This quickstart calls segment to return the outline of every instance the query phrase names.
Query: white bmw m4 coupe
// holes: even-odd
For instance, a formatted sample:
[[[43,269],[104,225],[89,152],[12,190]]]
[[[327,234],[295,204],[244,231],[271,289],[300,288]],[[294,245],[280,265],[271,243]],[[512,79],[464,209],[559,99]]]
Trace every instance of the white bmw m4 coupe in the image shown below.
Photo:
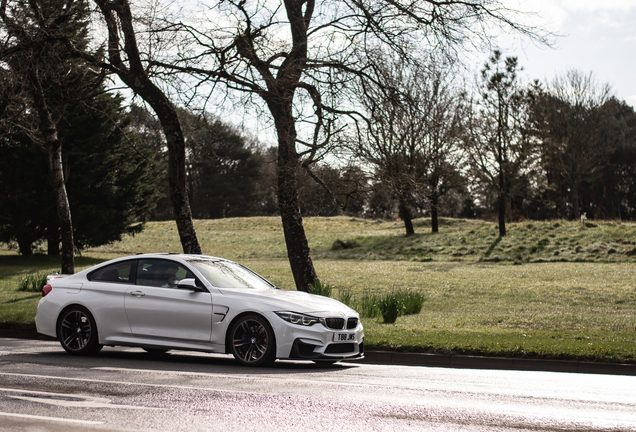
[[[281,290],[254,272],[234,262],[210,256],[178,254],[145,254],[111,260],[72,275],[51,275],[43,290],[35,319],[38,332],[57,338],[68,353],[76,355],[96,354],[104,345],[140,347],[151,353],[163,353],[172,349],[232,354],[239,363],[252,366],[267,365],[278,359],[295,359],[329,362],[363,357],[363,329],[358,313],[334,299],[302,292]]]

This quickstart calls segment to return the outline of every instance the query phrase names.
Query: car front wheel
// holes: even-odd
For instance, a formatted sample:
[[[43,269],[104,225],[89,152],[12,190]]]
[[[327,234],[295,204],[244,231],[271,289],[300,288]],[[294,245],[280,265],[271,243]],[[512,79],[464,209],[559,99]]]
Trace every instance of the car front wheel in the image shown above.
[[[275,351],[276,351],[274,334],[268,322],[262,317],[258,315],[246,315],[235,322],[230,329],[230,334],[231,352],[237,361],[243,365],[254,366],[268,365],[275,361]]]
[[[58,323],[57,335],[63,348],[69,353],[75,355],[89,355],[94,354],[100,351],[102,347],[98,342],[98,338],[97,327],[94,319],[88,310],[80,306],[74,306],[67,309],[61,314]]]

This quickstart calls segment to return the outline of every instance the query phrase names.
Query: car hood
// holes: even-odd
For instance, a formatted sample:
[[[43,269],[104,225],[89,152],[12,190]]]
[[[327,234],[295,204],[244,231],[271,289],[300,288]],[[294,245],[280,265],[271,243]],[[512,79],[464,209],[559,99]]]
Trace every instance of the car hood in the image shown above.
[[[334,299],[299,291],[290,291],[279,289],[251,289],[234,288],[230,289],[218,289],[222,294],[227,296],[240,298],[244,301],[253,301],[270,305],[272,310],[281,311],[288,311],[301,313],[318,314],[343,313],[348,316],[355,316],[359,315],[355,311],[344,304]]]

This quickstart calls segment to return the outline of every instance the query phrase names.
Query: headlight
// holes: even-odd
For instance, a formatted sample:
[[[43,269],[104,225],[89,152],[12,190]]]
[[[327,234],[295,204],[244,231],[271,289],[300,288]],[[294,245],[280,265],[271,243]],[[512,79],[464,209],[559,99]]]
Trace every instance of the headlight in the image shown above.
[[[288,322],[294,324],[306,326],[310,326],[319,322],[320,322],[319,318],[307,315],[297,313],[289,312],[275,312],[279,317]]]

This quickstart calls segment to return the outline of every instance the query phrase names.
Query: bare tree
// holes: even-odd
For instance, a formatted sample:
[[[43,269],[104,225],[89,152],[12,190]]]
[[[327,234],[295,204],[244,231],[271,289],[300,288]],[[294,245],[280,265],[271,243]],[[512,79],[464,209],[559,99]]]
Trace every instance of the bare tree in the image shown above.
[[[74,273],[74,247],[72,219],[66,190],[62,156],[62,145],[58,137],[57,125],[69,103],[77,102],[80,95],[101,82],[101,77],[90,77],[88,68],[73,58],[61,40],[71,40],[78,46],[85,46],[88,10],[84,1],[34,0],[27,2],[13,2],[9,5],[7,0],[2,0],[0,7],[1,28],[4,38],[0,51],[0,61],[12,77],[5,84],[2,107],[3,120],[12,119],[14,127],[18,127],[36,141],[42,144],[48,155],[50,180],[53,188],[60,225],[62,245],[62,273]],[[13,106],[13,113],[6,110]],[[37,133],[31,128],[36,125]]]
[[[598,84],[592,73],[586,74],[576,70],[568,70],[565,74],[557,76],[537,100],[534,109],[535,126],[542,142],[541,149],[542,162],[551,187],[557,189],[557,194],[563,216],[569,216],[578,219],[584,206],[579,197],[581,186],[584,180],[598,176],[608,163],[618,146],[618,137],[609,125],[608,121],[612,116],[612,111],[604,108],[612,99],[611,87],[606,84]]]
[[[354,152],[366,162],[374,166],[378,180],[390,185],[399,207],[399,216],[404,222],[407,235],[413,234],[412,207],[425,197],[430,207],[432,232],[438,232],[438,210],[439,198],[463,181],[459,172],[462,164],[462,156],[457,145],[459,124],[457,120],[459,92],[450,86],[447,79],[452,70],[450,65],[439,65],[433,60],[425,67],[407,64],[401,59],[393,61],[382,55],[374,63],[372,80],[362,79],[359,91],[361,95],[360,103],[364,108],[364,126],[360,128],[354,143]]]
[[[149,53],[141,51],[138,41],[133,16],[128,0],[93,0],[99,9],[99,15],[105,24],[108,37],[107,46],[107,59],[103,60],[100,55],[95,55],[73,44],[71,40],[65,40],[76,55],[111,73],[115,74],[132,90],[152,107],[162,126],[168,150],[168,176],[172,208],[184,253],[201,254],[201,249],[193,223],[187,188],[185,140],[176,108],[163,90],[153,81],[149,66]],[[83,0],[69,0],[70,3]]]
[[[532,161],[535,148],[529,119],[532,96],[518,81],[519,68],[516,57],[503,58],[501,52],[496,50],[489,59],[481,73],[480,96],[468,109],[466,113],[465,133],[463,141],[475,176],[498,195],[498,216],[500,236],[506,236],[506,215],[510,213],[509,205],[513,182]]]
[[[297,289],[305,290],[318,279],[312,261],[298,203],[297,179],[299,167],[319,159],[332,143],[332,137],[340,128],[343,117],[351,114],[349,83],[353,76],[365,74],[371,64],[361,62],[357,52],[381,49],[392,51],[413,60],[419,51],[413,45],[423,41],[428,46],[453,56],[462,43],[487,40],[489,28],[504,28],[545,41],[534,29],[525,27],[515,20],[514,11],[507,9],[497,0],[458,0],[406,2],[401,0],[374,0],[367,2],[352,0],[291,0],[268,2],[253,0],[225,0],[214,2],[210,8],[196,16],[206,15],[207,19],[196,22],[170,22],[163,26],[166,31],[185,35],[185,40],[179,39],[179,54],[169,61],[155,61],[152,65],[186,74],[188,78],[198,77],[197,91],[208,83],[223,82],[230,93],[237,90],[247,96],[241,102],[259,104],[254,98],[260,99],[268,110],[278,137],[278,201],[290,263]]]

